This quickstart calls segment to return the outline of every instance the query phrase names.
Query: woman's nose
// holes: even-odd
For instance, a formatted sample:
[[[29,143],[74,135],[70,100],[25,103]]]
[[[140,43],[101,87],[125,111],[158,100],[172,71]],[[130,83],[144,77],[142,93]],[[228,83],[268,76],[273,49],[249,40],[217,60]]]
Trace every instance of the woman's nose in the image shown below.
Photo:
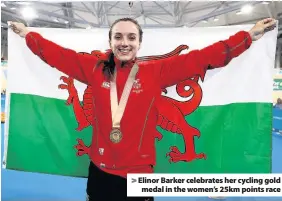
[[[122,40],[122,44],[121,42],[122,46],[128,46],[128,41],[126,40]]]

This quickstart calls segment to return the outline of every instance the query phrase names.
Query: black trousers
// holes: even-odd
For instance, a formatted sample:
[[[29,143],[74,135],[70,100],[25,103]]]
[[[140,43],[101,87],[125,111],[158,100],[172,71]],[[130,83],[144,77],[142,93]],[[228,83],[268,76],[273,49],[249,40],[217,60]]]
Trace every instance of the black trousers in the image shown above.
[[[154,197],[127,197],[127,181],[125,178],[107,173],[101,170],[97,167],[91,162],[89,168],[89,172],[87,184],[87,190],[88,200],[91,201],[154,201]]]

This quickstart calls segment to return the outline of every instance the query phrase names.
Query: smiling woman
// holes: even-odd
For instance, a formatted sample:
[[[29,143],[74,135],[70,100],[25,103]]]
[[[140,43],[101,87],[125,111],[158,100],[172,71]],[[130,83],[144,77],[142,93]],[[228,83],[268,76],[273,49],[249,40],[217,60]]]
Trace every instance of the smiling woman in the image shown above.
[[[267,19],[260,21],[248,32],[240,31],[225,40],[220,41],[200,50],[194,50],[182,55],[175,55],[169,58],[139,61],[136,56],[141,44],[143,33],[141,28],[135,20],[128,18],[122,18],[113,23],[109,32],[109,44],[111,49],[100,57],[96,55],[82,54],[60,46],[44,38],[38,33],[29,31],[23,24],[12,22],[10,26],[15,33],[25,38],[27,45],[34,54],[51,66],[71,77],[91,87],[91,103],[93,103],[87,114],[93,116],[93,120],[88,122],[93,128],[92,142],[88,154],[91,160],[89,168],[87,187],[88,200],[93,201],[103,200],[110,201],[139,201],[153,201],[153,197],[127,197],[127,173],[153,173],[156,160],[155,138],[158,113],[158,105],[163,89],[191,78],[197,76],[203,79],[209,67],[218,68],[226,66],[232,59],[237,57],[247,50],[254,41],[262,37],[266,31],[275,28],[275,19]],[[172,156],[180,160],[176,152],[171,152]],[[140,90],[130,90],[137,86]],[[203,154],[196,157],[204,157]],[[184,158],[189,161],[192,158]]]
[[[136,21],[131,19],[132,18],[123,18],[114,22],[111,27],[109,33],[109,44],[111,48],[111,52],[109,56],[109,61],[104,62],[104,65],[103,70],[107,77],[110,77],[110,75],[113,75],[115,66],[114,55],[120,62],[121,60],[121,65],[124,66],[125,65],[127,61],[134,61],[136,57],[137,53],[140,48],[142,41],[143,36],[143,32],[140,26]]]
[[[143,33],[139,25],[134,21],[130,20],[130,18],[129,18],[125,21],[120,21],[120,23],[116,22],[116,23],[112,25],[109,36],[110,46],[113,52],[119,60],[125,62],[131,60],[135,58],[139,49],[140,49],[140,45],[142,41],[142,35]]]

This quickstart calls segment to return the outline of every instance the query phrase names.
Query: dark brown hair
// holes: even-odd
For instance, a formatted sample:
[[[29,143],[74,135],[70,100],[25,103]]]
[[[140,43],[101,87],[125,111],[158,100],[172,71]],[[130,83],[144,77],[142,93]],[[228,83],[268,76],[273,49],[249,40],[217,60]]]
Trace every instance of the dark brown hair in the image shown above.
[[[108,61],[104,61],[103,70],[104,75],[108,78],[111,78],[112,74],[113,75],[115,67],[114,56],[113,52],[112,51],[109,55]],[[123,21],[127,21],[131,22],[136,25],[137,28],[139,32],[139,41],[141,44],[143,37],[143,32],[141,27],[137,21],[131,18],[121,18],[117,20],[111,25],[109,32],[109,41],[111,41],[112,34],[112,30],[115,25],[119,22]]]

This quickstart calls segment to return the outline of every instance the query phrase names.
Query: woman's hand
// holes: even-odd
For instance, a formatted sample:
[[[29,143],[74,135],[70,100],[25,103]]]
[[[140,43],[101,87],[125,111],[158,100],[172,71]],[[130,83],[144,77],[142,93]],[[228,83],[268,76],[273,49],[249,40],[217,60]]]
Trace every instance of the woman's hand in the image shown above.
[[[9,20],[8,24],[9,26],[13,31],[13,32],[24,38],[29,32],[29,31],[23,23],[15,22],[10,22]]]
[[[273,30],[276,26],[276,20],[272,18],[268,18],[257,22],[253,28],[249,31],[249,33],[253,41],[255,41],[259,39],[267,32]]]

